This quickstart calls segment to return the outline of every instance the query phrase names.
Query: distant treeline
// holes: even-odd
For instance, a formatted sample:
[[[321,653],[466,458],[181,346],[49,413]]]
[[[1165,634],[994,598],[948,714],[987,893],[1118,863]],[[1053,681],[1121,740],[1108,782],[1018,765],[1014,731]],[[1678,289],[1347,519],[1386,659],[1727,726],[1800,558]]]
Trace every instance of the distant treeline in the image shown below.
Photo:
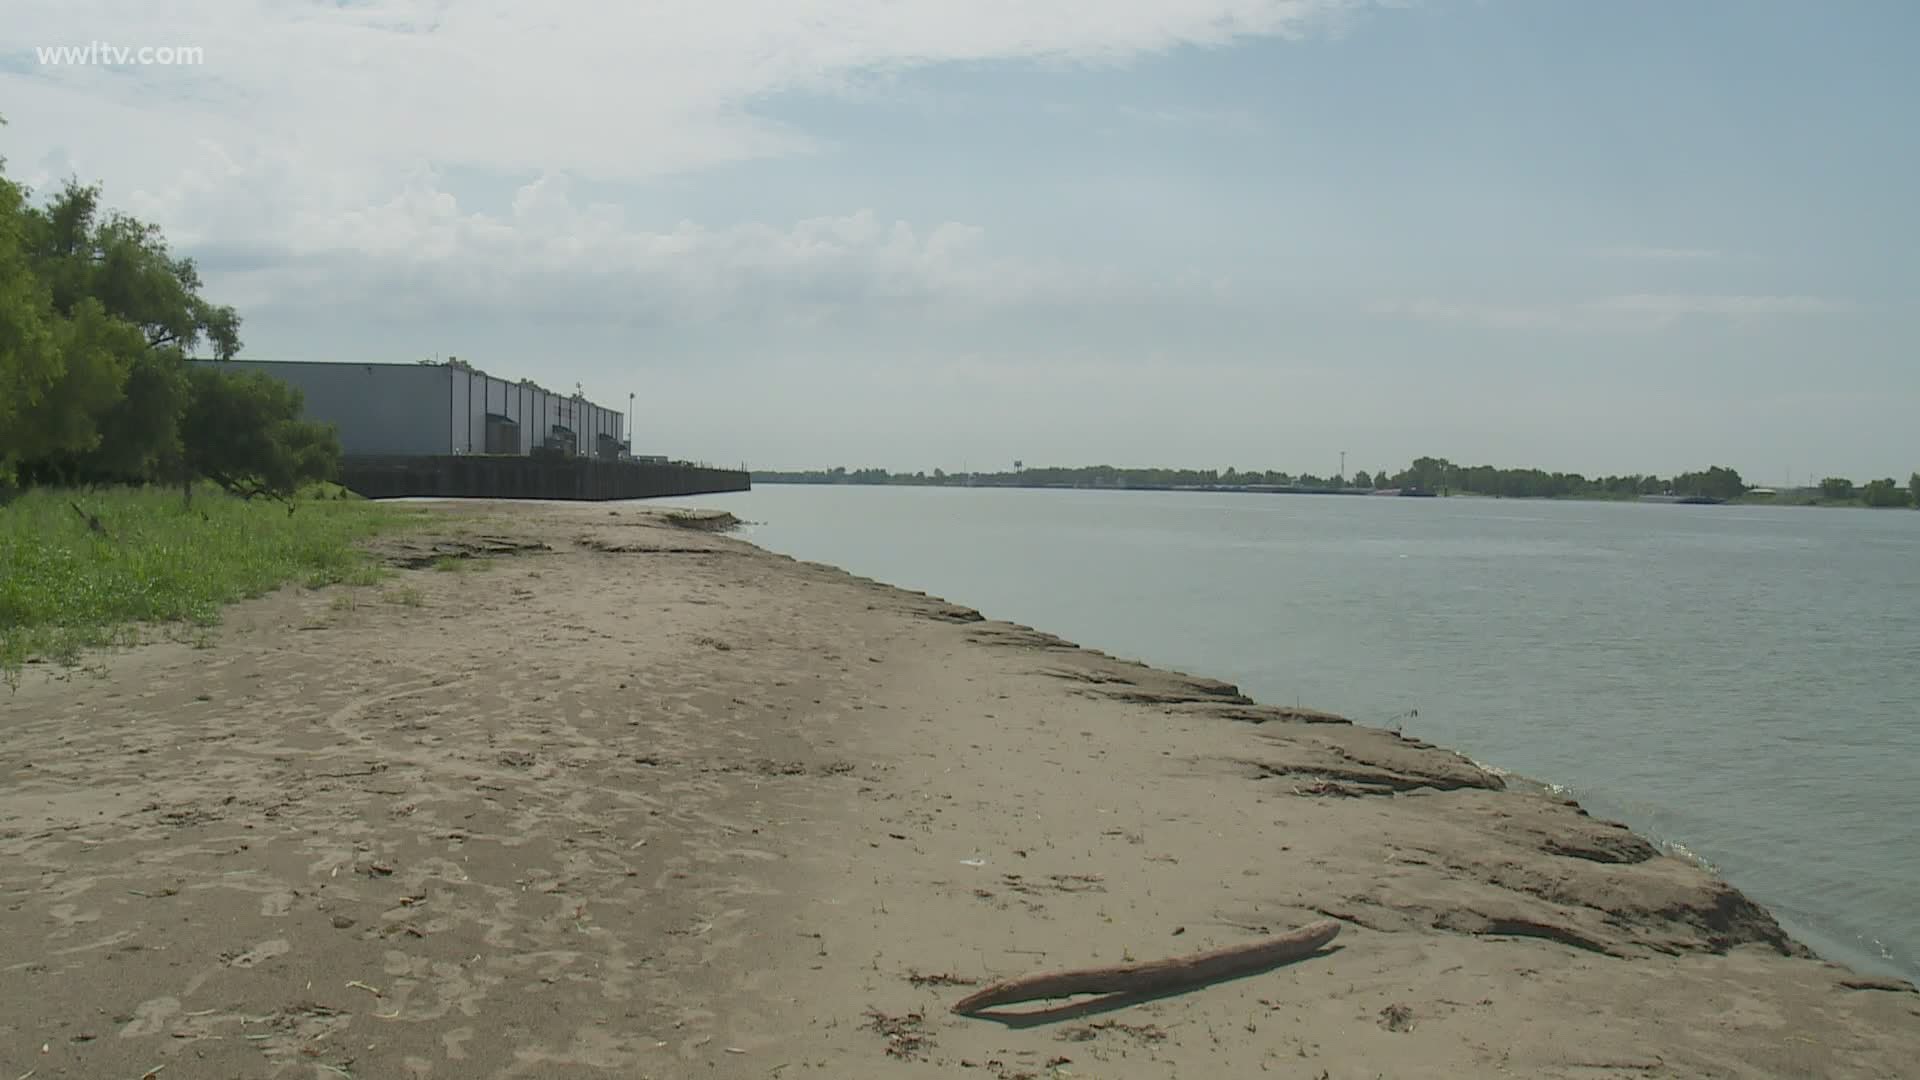
[[[100,207],[100,189],[71,182],[41,205],[0,171],[0,503],[18,486],[175,482],[189,492],[195,479],[209,479],[238,494],[284,496],[308,482],[332,477],[340,452],[332,429],[300,420],[299,392],[277,380],[187,364],[189,354],[204,346],[216,359],[229,359],[240,349],[239,318],[231,307],[213,305],[200,295],[201,281],[192,259],[173,256],[158,228]]]
[[[1731,500],[1747,495],[1752,489],[1735,469],[1720,466],[1664,477],[1634,474],[1597,477],[1541,470],[1458,465],[1444,458],[1422,457],[1398,472],[1360,470],[1350,477],[1293,474],[1274,470],[1129,468],[1107,466],[1022,468],[1011,471],[963,473],[894,473],[880,468],[753,472],[754,482],[773,483],[1153,489],[1267,487],[1323,491],[1413,489],[1438,493],[1523,498],[1633,499],[1651,494]],[[1920,472],[1904,488],[1889,478],[1857,488],[1849,481],[1832,477],[1821,485],[1820,496],[1827,501],[1896,506],[1920,503]]]

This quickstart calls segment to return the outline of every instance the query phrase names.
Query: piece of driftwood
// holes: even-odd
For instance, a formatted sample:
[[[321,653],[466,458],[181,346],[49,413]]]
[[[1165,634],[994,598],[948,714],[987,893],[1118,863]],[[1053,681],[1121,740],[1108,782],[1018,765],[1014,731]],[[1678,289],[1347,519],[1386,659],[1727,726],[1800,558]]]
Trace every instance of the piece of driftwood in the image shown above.
[[[1184,990],[1262,970],[1307,956],[1335,938],[1341,926],[1336,920],[1326,919],[1267,939],[1201,953],[1143,963],[1035,973],[991,984],[953,1004],[952,1012],[965,1015],[998,1005],[1083,994],[1151,994]]]

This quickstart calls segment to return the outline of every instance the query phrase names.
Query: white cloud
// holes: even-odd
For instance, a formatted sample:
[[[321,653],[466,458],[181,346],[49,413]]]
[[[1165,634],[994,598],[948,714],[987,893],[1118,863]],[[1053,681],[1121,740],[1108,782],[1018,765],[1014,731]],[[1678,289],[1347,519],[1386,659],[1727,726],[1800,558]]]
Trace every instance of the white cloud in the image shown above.
[[[746,160],[819,151],[809,135],[753,114],[757,104],[784,91],[881,89],[898,74],[942,62],[1009,59],[1106,66],[1181,46],[1219,46],[1250,37],[1288,37],[1331,26],[1363,0],[550,0],[69,0],[7,8],[7,37],[17,51],[0,51],[1,151],[12,174],[41,189],[72,175],[108,183],[108,202],[161,225],[183,251],[243,253],[249,268],[209,278],[246,307],[344,294],[417,311],[456,301],[577,308],[583,295],[692,317],[755,306],[803,319],[859,298],[949,312],[1152,291],[1109,273],[1016,263],[992,254],[979,230],[955,222],[887,223],[864,211],[782,224],[688,223],[664,232],[634,228],[618,205],[577,205],[565,178],[626,183]],[[33,47],[36,45],[196,46],[205,52],[200,66],[110,68],[37,64]],[[515,195],[510,212],[488,217],[461,206],[443,178],[454,169],[496,177],[540,176]]]
[[[1619,295],[1557,304],[1509,305],[1453,302],[1428,299],[1379,303],[1370,309],[1375,314],[1412,320],[1497,330],[1547,330],[1593,332],[1641,332],[1659,330],[1689,316],[1731,320],[1840,314],[1858,310],[1858,305],[1846,300],[1800,295],[1660,294],[1644,293]]]
[[[65,0],[8,8],[8,38],[23,43],[12,64],[0,64],[0,94],[28,143],[66,144],[80,169],[161,186],[196,165],[183,150],[207,141],[229,160],[285,154],[295,145],[348,168],[400,169],[421,161],[511,172],[554,170],[601,178],[640,178],[809,148],[808,137],[750,115],[756,100],[785,90],[829,88],[939,62],[1013,58],[1110,64],[1184,45],[1219,45],[1254,36],[1295,36],[1356,5],[1358,0],[941,0],[653,0],[642,4],[607,0],[382,0],[341,4],[328,0]],[[118,45],[181,44],[205,49],[202,67],[117,68],[37,65],[31,47],[97,41]]]
[[[1177,298],[1216,303],[1228,286],[1217,279],[1180,275],[1151,279],[996,255],[982,229],[953,221],[918,227],[864,210],[787,224],[743,223],[717,228],[686,222],[664,231],[632,227],[618,205],[577,203],[564,176],[549,173],[514,192],[509,213],[498,217],[465,210],[429,176],[416,177],[393,199],[324,218],[298,214],[278,233],[273,253],[216,249],[207,259],[208,281],[228,303],[270,316],[278,308],[343,307],[378,319],[430,309],[538,317],[575,316],[613,321],[699,323],[753,317],[790,325],[812,325],[857,307],[872,316],[961,319],[1017,309],[1152,303]]]

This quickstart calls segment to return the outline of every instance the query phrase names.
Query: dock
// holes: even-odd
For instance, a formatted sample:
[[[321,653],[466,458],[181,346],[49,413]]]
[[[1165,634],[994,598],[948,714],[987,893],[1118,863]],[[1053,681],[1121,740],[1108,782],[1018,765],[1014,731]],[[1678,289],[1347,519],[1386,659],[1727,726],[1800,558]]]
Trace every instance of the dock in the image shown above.
[[[349,456],[341,462],[341,484],[354,493],[370,499],[411,497],[532,499],[600,501],[685,496],[750,490],[749,473],[681,463],[662,463],[570,457],[543,458],[511,455],[445,455],[441,456]]]

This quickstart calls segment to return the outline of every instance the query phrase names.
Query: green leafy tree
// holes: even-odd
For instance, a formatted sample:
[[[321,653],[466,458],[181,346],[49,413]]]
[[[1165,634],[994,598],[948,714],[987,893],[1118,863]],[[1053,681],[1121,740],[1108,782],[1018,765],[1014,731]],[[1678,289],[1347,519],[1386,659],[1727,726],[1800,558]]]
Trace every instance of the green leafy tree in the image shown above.
[[[239,373],[199,366],[189,371],[190,399],[181,422],[181,440],[186,463],[195,474],[211,479],[230,492],[250,498],[259,495],[287,499],[307,484],[331,478],[338,471],[339,445],[332,427],[300,419],[303,397],[296,388],[258,372]]]
[[[1862,491],[1862,497],[1867,506],[1880,508],[1893,507],[1903,507],[1909,504],[1911,497],[1909,491],[1901,487],[1891,477],[1870,481]]]
[[[1836,477],[1827,477],[1820,482],[1819,489],[1822,497],[1835,500],[1846,500],[1854,497],[1854,483],[1846,478]]]
[[[201,280],[192,260],[173,256],[159,230],[125,215],[100,210],[100,188],[71,181],[42,208],[27,213],[37,274],[48,284],[54,310],[69,319],[92,351],[67,356],[69,390],[54,395],[65,404],[70,436],[42,448],[46,469],[64,479],[136,481],[176,477],[184,464],[178,425],[188,397],[185,355],[205,345],[218,360],[232,357],[240,348],[239,319],[231,308],[212,304],[200,295]],[[81,387],[98,391],[112,381],[112,394],[82,394]]]
[[[1920,506],[1920,470],[1911,474],[1908,488],[1911,502],[1916,506]]]
[[[52,289],[55,309],[67,314],[86,298],[97,300],[108,313],[139,328],[147,348],[192,351],[205,342],[216,359],[229,359],[239,352],[239,318],[231,307],[213,305],[200,296],[201,280],[193,259],[173,256],[159,228],[117,212],[101,212],[99,187],[70,182],[41,209],[30,211],[39,272]]]
[[[180,419],[189,403],[191,388],[186,366],[175,356],[148,348],[134,356],[120,399],[101,416],[102,437],[98,446],[78,459],[79,470],[87,476],[120,482],[137,483],[153,480],[188,480],[178,427]]]
[[[1356,487],[1367,488],[1371,488],[1375,486],[1372,476],[1365,470],[1360,470],[1354,476],[1352,480],[1352,485]]]
[[[49,395],[65,373],[58,321],[52,310],[50,291],[34,272],[28,255],[25,192],[0,175],[0,487],[12,484],[17,465],[43,451],[39,433],[27,430],[28,420],[51,406]]]
[[[1672,489],[1675,494],[1704,496],[1722,499],[1731,499],[1745,493],[1746,487],[1739,473],[1731,468],[1714,466],[1703,472],[1692,472],[1679,474],[1672,480]]]
[[[36,479],[56,479],[69,482],[79,479],[75,457],[96,450],[101,443],[100,420],[122,397],[127,374],[128,350],[137,340],[137,334],[125,324],[107,315],[98,303],[86,299],[76,306],[70,317],[51,319],[52,338],[59,369],[34,405],[22,411],[7,427],[15,456],[26,463]]]

